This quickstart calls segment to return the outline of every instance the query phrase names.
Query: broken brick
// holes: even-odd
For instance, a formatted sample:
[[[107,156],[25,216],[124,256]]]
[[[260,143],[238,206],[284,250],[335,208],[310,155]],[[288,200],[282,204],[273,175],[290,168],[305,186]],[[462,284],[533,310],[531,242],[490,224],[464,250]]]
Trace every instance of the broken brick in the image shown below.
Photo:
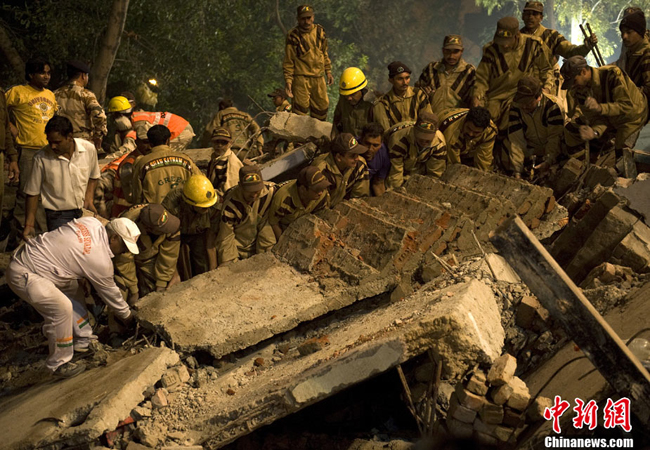
[[[475,394],[463,388],[463,384],[459,383],[455,387],[455,393],[460,405],[475,411],[479,411],[483,406],[486,401],[484,397]]]
[[[480,418],[484,423],[489,424],[501,424],[503,420],[504,416],[504,407],[490,402],[485,402],[479,413]]]
[[[513,388],[508,384],[504,384],[506,385],[499,386],[492,389],[491,394],[491,398],[494,403],[498,405],[504,405],[508,401],[511,396],[513,392]]]
[[[507,353],[496,359],[488,374],[488,382],[496,387],[507,383],[512,379],[516,370],[516,358]]]
[[[465,407],[459,404],[458,399],[455,393],[450,397],[450,404],[448,412],[448,416],[450,416],[460,421],[465,423],[472,424],[475,419],[477,415],[476,411]]]
[[[151,402],[154,409],[157,409],[162,408],[168,406],[168,401],[166,392],[162,389],[157,389],[154,394],[151,398]]]
[[[507,405],[512,408],[519,411],[524,411],[528,405],[531,397],[527,386],[524,381],[517,377],[513,377],[512,382],[511,380],[510,385],[513,389],[512,394],[508,400]]]
[[[486,395],[488,391],[487,379],[485,374],[481,371],[477,371],[472,374],[466,385],[466,389],[475,394],[480,395]]]
[[[254,365],[257,367],[261,367],[265,365],[265,361],[263,358],[259,357],[254,360]]]

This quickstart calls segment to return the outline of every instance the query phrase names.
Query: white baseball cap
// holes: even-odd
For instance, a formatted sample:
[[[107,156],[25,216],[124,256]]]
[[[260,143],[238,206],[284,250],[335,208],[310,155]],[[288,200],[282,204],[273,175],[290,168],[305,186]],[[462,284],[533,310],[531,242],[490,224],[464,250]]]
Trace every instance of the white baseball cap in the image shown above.
[[[132,220],[125,218],[116,218],[109,221],[108,227],[121,237],[129,251],[134,254],[139,254],[139,250],[137,244],[137,240],[140,235],[140,231],[137,225]]]

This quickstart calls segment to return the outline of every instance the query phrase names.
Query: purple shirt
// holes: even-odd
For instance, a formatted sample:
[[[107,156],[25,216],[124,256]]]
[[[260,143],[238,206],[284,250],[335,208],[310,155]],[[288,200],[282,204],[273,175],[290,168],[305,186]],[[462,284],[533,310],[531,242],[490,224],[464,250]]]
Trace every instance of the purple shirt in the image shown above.
[[[380,148],[371,161],[367,161],[369,171],[369,175],[371,182],[374,177],[385,180],[388,176],[391,165],[387,148],[383,142]]]

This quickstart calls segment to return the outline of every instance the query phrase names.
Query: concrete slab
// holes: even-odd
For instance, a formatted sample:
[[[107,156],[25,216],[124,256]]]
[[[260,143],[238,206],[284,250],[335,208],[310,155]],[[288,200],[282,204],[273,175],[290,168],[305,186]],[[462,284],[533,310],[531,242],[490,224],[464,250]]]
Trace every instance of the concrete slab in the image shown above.
[[[178,354],[166,348],[149,348],[136,355],[124,358],[107,367],[94,368],[70,380],[56,380],[35,386],[20,394],[0,402],[0,426],[2,430],[2,449],[15,449],[40,448],[53,444],[68,447],[92,441],[107,431],[115,429],[118,423],[128,417],[132,409],[144,399],[143,392],[158,381],[169,366],[179,362]]]
[[[291,142],[300,141],[305,141],[311,139],[329,138],[331,133],[332,125],[331,123],[315,119],[308,116],[300,115],[284,112],[279,112],[271,116],[268,128],[271,133],[277,138],[286,140]]]
[[[650,225],[650,197],[647,195],[650,190],[650,179],[641,181],[637,181],[627,188],[614,188],[614,192],[622,197],[626,198],[629,202],[629,207],[643,216],[644,222],[646,225]]]

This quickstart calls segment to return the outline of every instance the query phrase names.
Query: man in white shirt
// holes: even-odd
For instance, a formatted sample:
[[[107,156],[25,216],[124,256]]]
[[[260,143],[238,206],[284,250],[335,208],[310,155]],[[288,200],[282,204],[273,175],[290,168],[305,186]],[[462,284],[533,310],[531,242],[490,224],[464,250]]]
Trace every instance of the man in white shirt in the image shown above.
[[[56,116],[49,120],[45,128],[46,137],[49,144],[34,155],[32,170],[25,186],[26,200],[25,199],[26,220],[23,236],[26,240],[35,234],[34,225],[39,194],[41,196],[46,215],[48,230],[51,231],[71,220],[82,216],[82,207],[97,213],[93,203],[95,187],[101,175],[97,159],[97,153],[93,144],[86,140],[73,138],[73,127],[69,119],[61,116]]]
[[[27,241],[14,255],[6,273],[7,283],[16,294],[36,309],[45,318],[43,330],[49,341],[49,356],[46,361],[46,367],[59,377],[72,377],[84,371],[85,365],[71,362],[75,351],[86,352],[93,336],[85,303],[83,290],[79,283],[79,279],[88,279],[102,299],[113,311],[116,318],[124,324],[133,322],[133,316],[113,278],[114,272],[112,257],[127,252],[138,254],[137,240],[140,232],[136,224],[125,218],[114,219],[104,227],[96,218],[85,217],[70,221],[51,232],[47,232]]]

